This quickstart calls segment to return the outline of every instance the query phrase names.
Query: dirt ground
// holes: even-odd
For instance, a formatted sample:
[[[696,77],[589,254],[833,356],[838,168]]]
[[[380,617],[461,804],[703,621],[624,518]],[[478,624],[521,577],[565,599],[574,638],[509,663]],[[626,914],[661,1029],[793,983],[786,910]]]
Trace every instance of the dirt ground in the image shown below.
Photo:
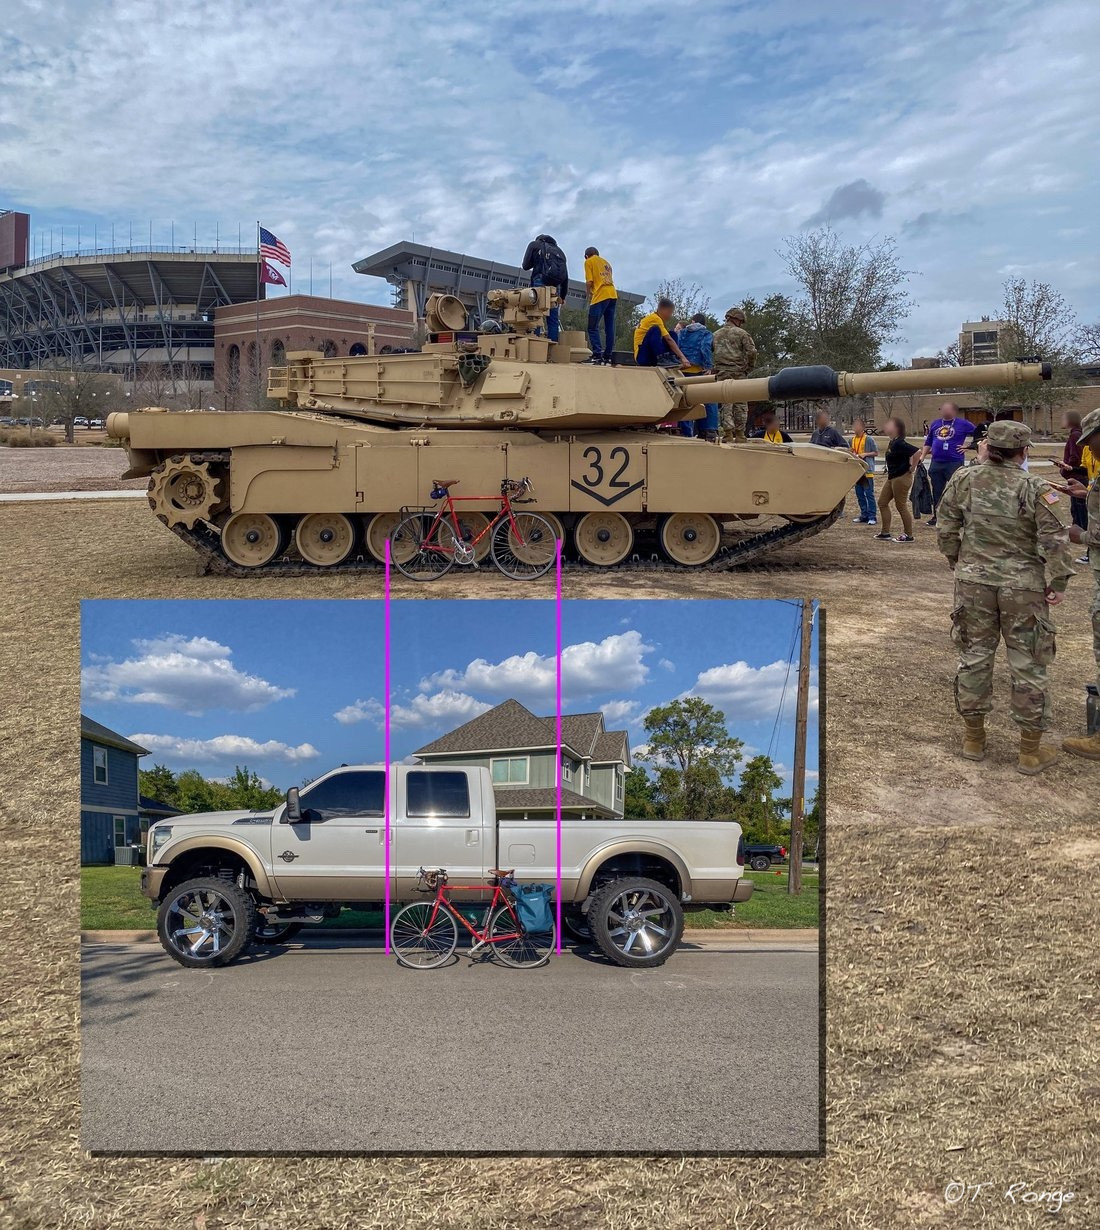
[[[62,444],[51,448],[0,448],[0,493],[85,491],[129,489],[145,489],[148,479],[122,481],[120,477],[128,465],[127,454],[121,448],[92,446],[86,440],[72,446]]]
[[[179,1226],[199,1230],[405,1226],[431,1216],[440,1227],[794,1227],[1025,1226],[1047,1224],[1044,1204],[1023,1201],[1024,1191],[1073,1190],[1059,1217],[1066,1226],[1096,1225],[1096,1103],[1100,1090],[1096,1020],[1100,766],[1066,758],[1038,779],[1015,773],[1005,671],[1000,667],[990,760],[980,766],[958,759],[951,688],[954,660],[947,632],[951,579],[925,527],[912,546],[879,542],[848,520],[778,557],[769,568],[722,576],[566,575],[566,598],[817,597],[826,610],[827,888],[826,1157],[803,1159],[238,1159],[229,1161],[92,1159],[77,1151],[77,828],[78,597],[380,597],[382,577],[279,580],[200,577],[188,550],[155,521],[144,504],[94,502],[0,506],[0,573],[6,598],[0,656],[4,685],[0,732],[8,752],[0,810],[6,856],[0,864],[0,923],[34,943],[8,944],[2,977],[5,1107],[1,1122],[0,1226]],[[1084,568],[1058,611],[1059,653],[1051,674],[1057,733],[1082,729],[1084,685],[1093,673],[1087,615],[1091,577]],[[486,570],[424,587],[395,580],[396,598],[553,596],[548,580],[525,586]],[[951,1182],[992,1185],[957,1205],[944,1200]],[[748,1087],[730,1117],[753,1114],[753,1090]]]

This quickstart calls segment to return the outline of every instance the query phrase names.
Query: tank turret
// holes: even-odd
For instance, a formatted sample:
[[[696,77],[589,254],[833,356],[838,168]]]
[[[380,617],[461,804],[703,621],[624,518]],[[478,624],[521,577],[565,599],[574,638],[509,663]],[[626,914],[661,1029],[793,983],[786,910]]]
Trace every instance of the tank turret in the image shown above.
[[[837,519],[847,492],[865,472],[861,461],[842,450],[754,441],[717,446],[656,428],[702,415],[704,403],[821,399],[904,390],[979,388],[1050,379],[1050,366],[1036,362],[868,373],[836,372],[826,366],[791,367],[768,377],[722,380],[647,367],[588,365],[583,335],[566,333],[554,344],[543,333],[553,291],[533,288],[490,290],[486,300],[495,317],[474,323],[454,296],[432,295],[425,307],[426,342],[418,352],[327,358],[318,351],[288,352],[286,366],[270,370],[269,394],[286,408],[243,413],[140,411],[110,416],[107,432],[129,448],[130,476],[149,475],[149,502],[158,519],[200,552],[209,571],[286,573],[378,568],[402,508],[425,506],[442,475],[460,482],[457,494],[486,498],[462,503],[461,530],[472,544],[496,505],[502,478],[532,478],[535,509],[552,523],[574,564],[598,567],[729,569],[817,533]],[[477,560],[488,545],[488,536],[470,554]]]

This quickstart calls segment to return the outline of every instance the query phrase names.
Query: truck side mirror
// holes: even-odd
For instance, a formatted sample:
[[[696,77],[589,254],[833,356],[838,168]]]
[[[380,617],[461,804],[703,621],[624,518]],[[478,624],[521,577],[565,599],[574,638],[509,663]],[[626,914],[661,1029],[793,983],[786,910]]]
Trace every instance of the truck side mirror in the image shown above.
[[[302,818],[302,813],[300,803],[300,793],[298,787],[290,787],[286,793],[286,806],[285,817],[286,821],[292,824],[301,822]]]

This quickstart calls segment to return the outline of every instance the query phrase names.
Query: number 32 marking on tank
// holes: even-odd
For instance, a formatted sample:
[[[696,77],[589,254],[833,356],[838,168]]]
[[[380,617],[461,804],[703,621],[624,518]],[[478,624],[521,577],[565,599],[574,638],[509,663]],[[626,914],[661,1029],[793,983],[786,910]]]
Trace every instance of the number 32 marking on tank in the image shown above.
[[[583,450],[582,457],[587,464],[579,482],[575,478],[571,482],[571,486],[606,506],[611,506],[642,487],[645,479],[640,479],[632,483],[625,476],[631,464],[631,454],[627,448],[620,446],[613,447],[605,457],[602,447],[592,445]]]

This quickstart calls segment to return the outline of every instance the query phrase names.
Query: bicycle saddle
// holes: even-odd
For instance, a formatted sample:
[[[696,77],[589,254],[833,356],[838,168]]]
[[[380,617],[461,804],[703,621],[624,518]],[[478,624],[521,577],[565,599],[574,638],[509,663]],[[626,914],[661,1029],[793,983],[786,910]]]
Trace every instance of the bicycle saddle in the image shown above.
[[[437,479],[432,481],[436,488],[440,488],[445,490],[457,484],[460,480],[455,479],[447,480],[439,480]]]

